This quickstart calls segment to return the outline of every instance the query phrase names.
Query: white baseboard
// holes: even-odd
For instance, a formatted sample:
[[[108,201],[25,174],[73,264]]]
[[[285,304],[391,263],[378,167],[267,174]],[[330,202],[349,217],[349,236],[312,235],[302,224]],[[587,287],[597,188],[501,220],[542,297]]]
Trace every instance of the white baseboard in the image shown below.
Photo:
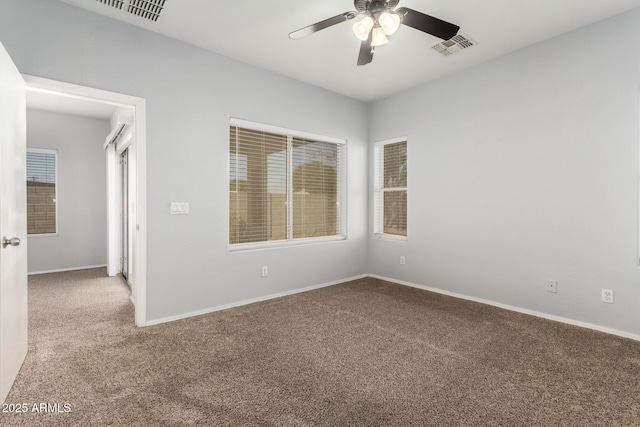
[[[640,335],[601,326],[568,318],[548,314],[536,311],[508,305],[466,295],[404,281],[371,274],[366,275],[366,276],[382,280],[401,285],[407,286],[424,290],[449,296],[492,306],[520,313],[542,318],[567,324],[594,330],[634,340],[640,341]]]
[[[361,275],[321,284],[279,293],[264,296],[236,302],[196,311],[158,319],[147,321],[145,326],[151,326],[169,322],[202,315],[233,308],[273,299],[296,294],[310,291],[343,283],[368,277],[368,275],[364,274]]]
[[[67,268],[50,270],[31,272],[28,273],[28,275],[36,275],[52,273],[64,272],[71,271],[82,270],[108,267],[106,266],[108,265],[104,264],[102,265],[98,265],[86,266]]]
[[[405,286],[416,288],[461,299],[475,302],[507,310],[589,329],[638,341],[640,341],[640,335],[605,327],[598,325],[536,311],[457,293],[382,276],[371,274],[365,274],[356,276],[299,289],[264,296],[222,305],[210,308],[163,318],[147,321],[146,326],[156,325],[173,321],[206,314],[255,303],[314,290],[368,277],[374,278]]]

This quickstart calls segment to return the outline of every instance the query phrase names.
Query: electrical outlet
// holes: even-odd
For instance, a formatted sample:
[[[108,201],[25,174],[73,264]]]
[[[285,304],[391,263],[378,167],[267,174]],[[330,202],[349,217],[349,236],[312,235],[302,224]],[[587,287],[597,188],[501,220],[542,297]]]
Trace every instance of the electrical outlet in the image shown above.
[[[614,301],[614,295],[613,290],[609,289],[602,289],[602,302],[609,303],[613,303]]]
[[[406,261],[405,256],[400,256],[400,264],[404,266],[405,264],[406,266]]]
[[[268,268],[267,266],[263,266],[261,270],[261,276],[263,277],[267,277],[268,275]]]
[[[557,280],[547,280],[547,292],[553,293],[557,293],[557,287],[558,283]]]

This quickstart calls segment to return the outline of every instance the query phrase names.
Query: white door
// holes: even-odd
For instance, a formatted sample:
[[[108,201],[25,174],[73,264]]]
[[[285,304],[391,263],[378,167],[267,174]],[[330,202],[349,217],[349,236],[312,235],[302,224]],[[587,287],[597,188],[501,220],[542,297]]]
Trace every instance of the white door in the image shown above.
[[[26,126],[25,83],[2,44],[0,44],[0,237],[2,241],[0,248],[0,401],[4,402],[23,362],[27,352],[27,241],[26,218]]]

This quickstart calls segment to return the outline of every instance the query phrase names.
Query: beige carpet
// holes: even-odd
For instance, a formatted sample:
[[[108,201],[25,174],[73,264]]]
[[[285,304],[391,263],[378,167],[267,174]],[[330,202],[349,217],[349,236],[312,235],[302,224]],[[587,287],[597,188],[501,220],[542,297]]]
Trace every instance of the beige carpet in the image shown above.
[[[126,286],[100,269],[30,277],[30,352],[6,403],[27,403],[29,414],[0,414],[0,426],[104,425],[175,426],[182,425],[260,425],[273,426],[416,425],[593,426],[640,425],[640,342],[624,339],[372,279],[366,279],[163,325],[136,330]],[[31,412],[35,403],[58,404],[59,413]],[[64,413],[65,402],[72,411]]]

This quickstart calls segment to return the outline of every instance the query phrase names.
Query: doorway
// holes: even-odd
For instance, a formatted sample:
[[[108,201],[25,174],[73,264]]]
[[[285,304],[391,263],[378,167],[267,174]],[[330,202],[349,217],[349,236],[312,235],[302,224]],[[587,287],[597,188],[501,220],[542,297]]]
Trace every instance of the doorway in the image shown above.
[[[108,198],[112,200],[108,205],[109,231],[108,270],[119,270],[130,284],[132,292],[131,298],[135,303],[135,325],[141,327],[146,325],[146,145],[146,104],[143,98],[136,97],[27,75],[23,75],[27,90],[55,95],[60,102],[61,113],[75,101],[89,101],[96,105],[130,109],[134,115],[130,140],[116,149],[116,144],[111,144],[107,153],[107,168]],[[126,167],[118,166],[124,155]],[[121,202],[117,203],[117,197],[121,198]]]

